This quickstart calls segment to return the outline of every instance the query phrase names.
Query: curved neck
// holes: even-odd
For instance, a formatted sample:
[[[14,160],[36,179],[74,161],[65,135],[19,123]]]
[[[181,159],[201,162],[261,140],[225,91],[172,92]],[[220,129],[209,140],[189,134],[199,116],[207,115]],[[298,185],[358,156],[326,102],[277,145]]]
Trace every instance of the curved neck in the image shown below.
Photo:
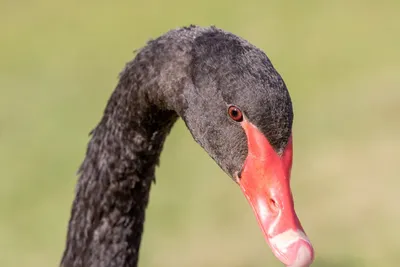
[[[137,265],[139,250],[151,184],[154,179],[155,169],[166,137],[178,116],[170,107],[180,100],[173,97],[174,93],[168,95],[171,90],[181,90],[184,70],[190,62],[183,57],[179,57],[180,61],[169,60],[177,55],[165,53],[165,49],[160,49],[160,42],[146,46],[132,62],[128,63],[120,78],[119,83],[108,103],[101,121],[93,131],[85,159],[79,171],[80,176],[78,181],[69,224],[66,247],[60,266],[67,267],[100,267],[105,266],[132,267]],[[174,69],[173,76],[169,70]],[[167,51],[177,51],[172,48]]]

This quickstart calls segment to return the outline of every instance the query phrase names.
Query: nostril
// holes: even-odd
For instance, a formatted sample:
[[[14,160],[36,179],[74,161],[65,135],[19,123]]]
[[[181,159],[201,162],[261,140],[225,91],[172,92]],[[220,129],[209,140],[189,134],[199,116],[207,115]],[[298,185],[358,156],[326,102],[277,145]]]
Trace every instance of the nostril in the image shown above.
[[[270,204],[270,208],[271,206],[272,210],[277,211],[278,209],[279,208],[277,203],[275,199],[271,198],[269,200]]]

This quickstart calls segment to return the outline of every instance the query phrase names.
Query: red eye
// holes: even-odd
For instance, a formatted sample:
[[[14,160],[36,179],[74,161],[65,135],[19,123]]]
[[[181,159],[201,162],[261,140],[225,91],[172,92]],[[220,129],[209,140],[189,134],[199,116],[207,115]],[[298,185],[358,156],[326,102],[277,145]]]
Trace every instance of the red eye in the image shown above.
[[[230,117],[234,120],[238,122],[241,122],[243,119],[243,115],[241,111],[238,107],[234,106],[230,106],[228,109],[228,113]]]

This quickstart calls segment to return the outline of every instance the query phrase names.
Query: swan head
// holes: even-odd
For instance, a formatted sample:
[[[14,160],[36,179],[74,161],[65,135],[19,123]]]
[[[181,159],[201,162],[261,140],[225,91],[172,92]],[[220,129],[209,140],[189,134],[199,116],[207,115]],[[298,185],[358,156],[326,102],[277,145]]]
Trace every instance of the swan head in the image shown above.
[[[202,33],[193,42],[188,69],[190,79],[180,94],[181,103],[179,112],[194,138],[209,154],[224,171],[238,184],[253,210],[266,240],[276,257],[287,266],[309,266],[314,258],[314,251],[295,212],[290,183],[292,161],[293,141],[292,129],[293,113],[291,98],[284,82],[268,58],[263,52],[239,37],[219,30]]]

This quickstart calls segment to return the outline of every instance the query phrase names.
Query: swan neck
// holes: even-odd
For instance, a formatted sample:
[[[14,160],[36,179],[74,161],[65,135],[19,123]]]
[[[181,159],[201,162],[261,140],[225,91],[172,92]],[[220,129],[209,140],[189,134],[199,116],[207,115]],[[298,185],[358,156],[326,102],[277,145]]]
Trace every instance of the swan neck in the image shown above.
[[[152,183],[155,179],[155,170],[166,137],[177,118],[175,111],[164,110],[148,102],[140,88],[131,88],[137,83],[131,80],[128,89],[121,76],[122,81],[117,87],[110,99],[100,123],[92,132],[85,159],[79,171],[79,176],[69,224],[66,247],[62,261],[61,266],[66,267],[92,267],[111,266],[132,267],[137,266],[146,208]]]

